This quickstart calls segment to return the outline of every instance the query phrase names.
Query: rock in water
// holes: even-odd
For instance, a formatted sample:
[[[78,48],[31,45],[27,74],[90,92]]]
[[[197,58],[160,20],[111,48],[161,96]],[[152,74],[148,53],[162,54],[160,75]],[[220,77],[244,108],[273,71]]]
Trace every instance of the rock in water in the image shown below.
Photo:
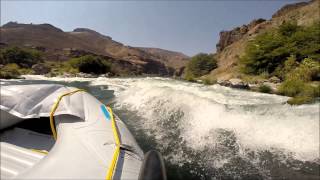
[[[45,65],[46,64],[38,63],[40,64],[36,64],[32,66],[32,70],[33,70],[35,74],[39,75],[43,75],[49,73],[51,69],[49,69],[51,68]]]
[[[229,80],[230,84],[230,87],[235,88],[243,89],[247,89],[249,88],[248,84],[244,82],[240,79],[234,78],[235,79],[231,79]]]

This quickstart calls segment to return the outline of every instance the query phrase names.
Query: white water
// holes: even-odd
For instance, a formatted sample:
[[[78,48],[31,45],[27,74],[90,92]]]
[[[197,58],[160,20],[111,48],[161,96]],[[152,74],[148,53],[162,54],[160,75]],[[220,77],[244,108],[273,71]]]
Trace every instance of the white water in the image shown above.
[[[111,89],[115,91],[116,100],[115,108],[136,113],[141,118],[129,119],[135,128],[144,130],[147,135],[153,136],[161,148],[165,149],[171,146],[177,146],[175,151],[166,155],[166,159],[173,163],[182,164],[196,159],[189,159],[184,148],[178,146],[183,145],[195,152],[201,152],[207,149],[213,151],[219,147],[218,141],[220,136],[217,132],[222,129],[233,133],[236,138],[236,144],[239,148],[237,155],[247,159],[247,150],[258,152],[267,150],[275,153],[280,152],[295,159],[302,161],[309,161],[319,163],[319,103],[310,105],[292,106],[285,104],[287,97],[231,89],[217,85],[209,86],[163,78],[106,78],[88,79],[83,78],[75,80],[82,81],[90,81],[90,86],[106,85]],[[207,154],[205,165],[217,168],[221,167],[231,160],[226,156],[218,158],[216,154]],[[62,80],[57,78],[50,78],[50,80]],[[68,81],[71,79],[62,79]]]
[[[233,130],[238,138],[241,145],[252,149],[263,149],[278,148],[295,153],[296,158],[303,160],[313,160],[319,158],[319,104],[296,106],[291,106],[283,103],[287,100],[287,97],[277,96],[238,90],[222,87],[218,85],[211,86],[207,86],[161,78],[147,78],[134,80],[120,79],[109,79],[111,80],[99,79],[92,82],[92,85],[105,84],[109,85],[116,90],[122,89],[123,91],[117,93],[117,105],[119,109],[123,106],[130,110],[135,111],[144,118],[144,122],[139,122],[143,125],[145,129],[151,129],[157,132],[156,136],[160,139],[164,130],[154,125],[160,122],[154,122],[163,120],[179,110],[184,113],[183,119],[179,123],[178,127],[182,132],[181,136],[194,149],[202,148],[213,141],[210,139],[205,139],[212,130],[218,128]],[[253,105],[252,109],[241,106],[242,105]]]

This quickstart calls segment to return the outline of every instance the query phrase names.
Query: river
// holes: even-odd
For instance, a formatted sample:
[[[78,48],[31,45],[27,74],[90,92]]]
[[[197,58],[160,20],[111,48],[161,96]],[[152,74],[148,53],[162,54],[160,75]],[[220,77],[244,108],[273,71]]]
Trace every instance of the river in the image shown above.
[[[173,179],[319,179],[320,156],[319,151],[319,103],[307,105],[293,106],[286,104],[287,97],[265,94],[233,89],[216,85],[209,86],[166,78],[97,78],[93,79],[79,78],[47,78],[40,76],[27,76],[27,80],[2,80],[1,85],[15,84],[56,83],[83,88],[103,102],[112,106],[115,112],[127,125],[144,151],[155,149],[163,154],[167,168],[168,178]]]

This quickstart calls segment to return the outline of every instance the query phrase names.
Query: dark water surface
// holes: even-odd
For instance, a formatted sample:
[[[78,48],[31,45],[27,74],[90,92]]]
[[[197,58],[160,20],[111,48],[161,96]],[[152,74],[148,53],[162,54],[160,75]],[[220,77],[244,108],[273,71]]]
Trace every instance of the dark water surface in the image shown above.
[[[119,78],[69,82],[63,81],[33,80],[3,81],[7,84],[47,84],[55,83],[84,89],[106,104],[111,105],[118,116],[125,122],[145,153],[152,148],[161,152],[165,159],[169,179],[320,179],[319,170],[320,166],[319,153],[319,104],[296,107],[292,107],[283,103],[287,99],[277,96],[271,96],[258,93],[243,92],[215,86],[209,87],[162,78],[121,79]]]

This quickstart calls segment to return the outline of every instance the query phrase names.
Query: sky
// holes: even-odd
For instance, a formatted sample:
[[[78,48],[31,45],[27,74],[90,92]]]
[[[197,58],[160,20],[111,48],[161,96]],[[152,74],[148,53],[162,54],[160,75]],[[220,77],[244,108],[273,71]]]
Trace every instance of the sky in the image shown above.
[[[123,1],[105,1],[73,0],[65,1],[61,0],[49,1],[1,0],[1,25],[11,21],[22,23],[32,23],[36,24],[47,23],[51,24],[65,31],[70,31],[79,27],[92,29],[103,34],[111,37],[115,40],[129,46],[148,47],[156,47],[181,52],[191,56],[201,52],[212,53],[216,51],[215,47],[219,39],[219,32],[223,30],[230,30],[235,27],[247,24],[254,19],[259,18],[270,19],[273,13],[286,4],[298,2],[300,0],[225,0],[187,1],[177,0],[173,1],[157,0],[145,1],[147,0],[133,1],[129,0]]]

